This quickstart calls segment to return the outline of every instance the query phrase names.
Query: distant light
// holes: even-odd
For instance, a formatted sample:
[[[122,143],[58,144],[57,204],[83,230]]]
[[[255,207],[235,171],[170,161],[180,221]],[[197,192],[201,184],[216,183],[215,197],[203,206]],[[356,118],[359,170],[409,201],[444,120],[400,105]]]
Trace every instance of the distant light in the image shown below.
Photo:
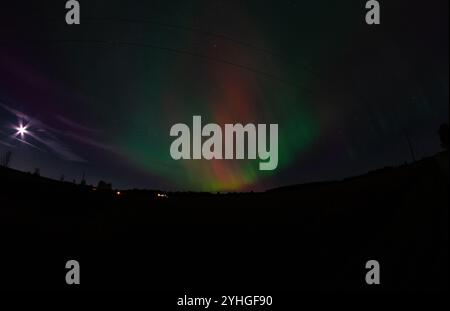
[[[168,196],[169,195],[165,194],[158,193],[157,196],[159,198],[168,198]]]
[[[118,191],[115,193],[119,196],[122,194],[120,193],[122,192]]]

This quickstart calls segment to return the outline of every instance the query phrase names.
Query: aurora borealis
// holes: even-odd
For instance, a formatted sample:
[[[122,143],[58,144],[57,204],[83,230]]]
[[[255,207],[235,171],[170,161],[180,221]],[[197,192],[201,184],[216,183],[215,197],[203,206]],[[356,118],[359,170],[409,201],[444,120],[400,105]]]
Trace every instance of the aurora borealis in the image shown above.
[[[121,188],[160,188],[174,190],[215,191],[238,191],[261,190],[288,184],[340,178],[411,160],[405,135],[412,141],[417,157],[423,157],[439,151],[437,131],[440,124],[448,120],[448,1],[432,1],[436,5],[425,8],[411,4],[406,8],[397,0],[385,5],[384,25],[372,29],[364,23],[364,1],[321,1],[313,4],[306,1],[105,1],[82,1],[82,25],[70,26],[64,25],[64,5],[59,7],[52,1],[0,5],[0,151],[13,149],[12,167],[28,171],[38,167],[43,175],[58,179],[62,173],[70,180],[79,178],[85,173],[89,183],[95,184],[102,178]],[[189,123],[194,115],[201,115],[204,120],[222,125],[229,123],[276,123],[280,126],[278,170],[264,173],[258,169],[258,160],[173,161],[169,154],[171,126],[180,122]],[[11,141],[11,125],[16,123],[27,119],[38,140],[30,141],[36,148]]]

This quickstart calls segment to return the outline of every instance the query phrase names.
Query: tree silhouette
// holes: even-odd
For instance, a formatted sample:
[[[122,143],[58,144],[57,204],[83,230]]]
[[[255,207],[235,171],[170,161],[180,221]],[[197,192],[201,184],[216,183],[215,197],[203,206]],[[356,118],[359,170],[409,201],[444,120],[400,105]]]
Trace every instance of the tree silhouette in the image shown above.
[[[11,151],[8,151],[1,155],[0,162],[0,166],[4,167],[8,167],[10,163],[11,159],[12,153]]]
[[[439,130],[439,134],[442,148],[446,149],[447,151],[449,148],[449,124],[447,123],[443,123],[445,124],[442,124]]]
[[[100,190],[112,190],[112,185],[111,183],[107,183],[102,180],[100,181],[99,182],[97,188]]]
[[[82,178],[80,184],[82,186],[86,186],[85,173],[83,173]]]

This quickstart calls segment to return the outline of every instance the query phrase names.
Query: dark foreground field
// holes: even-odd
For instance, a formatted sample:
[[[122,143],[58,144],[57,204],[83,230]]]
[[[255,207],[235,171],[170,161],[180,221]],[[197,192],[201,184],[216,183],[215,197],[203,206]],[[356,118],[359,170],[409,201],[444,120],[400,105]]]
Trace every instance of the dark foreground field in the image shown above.
[[[6,288],[65,289],[65,262],[73,258],[81,263],[81,281],[83,289],[140,289],[190,291],[220,291],[224,293],[270,293],[282,290],[423,290],[448,289],[448,258],[449,197],[448,152],[411,165],[383,170],[343,181],[290,187],[257,194],[210,195],[206,194],[168,194],[169,198],[159,198],[154,191],[122,191],[120,196],[114,192],[58,182],[0,167],[0,245],[0,285]],[[366,262],[373,258],[381,263],[381,286],[372,287],[365,284]]]

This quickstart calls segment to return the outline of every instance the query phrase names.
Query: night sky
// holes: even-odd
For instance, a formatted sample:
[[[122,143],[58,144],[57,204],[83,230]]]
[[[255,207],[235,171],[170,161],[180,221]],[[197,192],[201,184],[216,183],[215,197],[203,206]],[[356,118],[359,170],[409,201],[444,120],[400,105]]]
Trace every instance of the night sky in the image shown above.
[[[89,184],[95,184],[102,179],[119,188],[140,188],[205,191],[238,191],[261,190],[291,184],[337,179],[364,173],[371,170],[412,161],[408,137],[417,160],[441,150],[438,134],[439,125],[448,121],[449,108],[448,17],[448,0],[412,1],[382,1],[382,25],[369,27],[365,22],[365,1],[168,0],[164,1],[97,0],[81,1],[81,26],[65,25],[65,1],[0,1],[0,152],[13,151],[11,167],[30,172],[39,167],[41,175],[56,179],[64,174],[66,180],[79,182],[84,173]],[[279,167],[273,172],[259,172],[258,161],[173,161],[168,150],[173,140],[168,134],[172,125],[181,122],[191,124],[193,115],[201,115],[205,123],[279,123]],[[29,126],[22,142],[15,128],[21,123]]]

